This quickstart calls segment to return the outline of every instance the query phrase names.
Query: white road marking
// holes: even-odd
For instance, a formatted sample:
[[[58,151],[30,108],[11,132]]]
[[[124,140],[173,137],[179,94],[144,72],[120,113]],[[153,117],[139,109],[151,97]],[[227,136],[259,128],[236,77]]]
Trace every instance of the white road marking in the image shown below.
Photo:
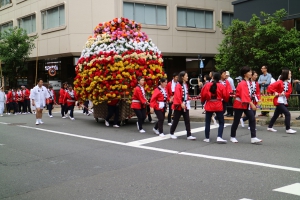
[[[284,193],[291,194],[295,195],[300,196],[300,183],[296,183],[294,184],[293,184],[279,188],[272,190],[275,191]]]
[[[17,125],[18,127],[31,129],[58,134],[63,135],[74,137],[91,140],[97,141],[114,144],[131,147],[162,152],[173,154],[176,154],[184,156],[190,156],[194,157],[210,159],[229,162],[239,163],[243,164],[259,166],[264,167],[289,171],[300,172],[300,168],[296,168],[285,166],[276,165],[258,162],[249,161],[245,160],[235,159],[223,157],[212,156],[208,155],[191,153],[185,152],[181,152],[173,150],[158,148],[146,146],[136,145],[132,145],[128,143],[119,142],[115,141],[97,138],[79,135],[63,132],[45,129],[39,128],[20,125]]]
[[[11,123],[0,122],[0,124],[2,124],[7,125]]]
[[[239,199],[242,200],[251,200],[253,199],[242,198],[244,199]]]
[[[4,146],[6,144],[0,144],[0,146]]]

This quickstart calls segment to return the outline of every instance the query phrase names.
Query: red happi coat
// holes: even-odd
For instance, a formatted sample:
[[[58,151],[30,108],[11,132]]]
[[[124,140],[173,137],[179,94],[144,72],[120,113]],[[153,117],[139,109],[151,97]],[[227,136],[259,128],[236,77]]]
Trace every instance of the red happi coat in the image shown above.
[[[256,90],[254,95],[257,97],[257,100],[261,100],[261,96],[259,84],[256,80],[255,84],[256,86]],[[255,101],[254,100],[254,104],[256,105],[259,103]]]
[[[276,92],[280,94],[281,93],[284,91],[284,82],[281,80],[279,80],[275,82],[268,86],[267,92],[272,94]],[[292,92],[292,86],[289,82],[288,85],[288,89],[285,93],[286,98],[288,99],[290,96]],[[277,96],[273,99],[273,103],[275,106],[279,105],[278,100],[278,96]]]
[[[53,99],[50,99],[50,96],[47,100],[47,102],[50,103],[54,103],[56,99],[56,94],[54,90],[49,91],[51,90],[47,90],[49,94],[49,95],[53,97]]]
[[[252,101],[250,96],[249,91],[247,84],[248,83],[244,80],[242,80],[238,85],[236,89],[236,97],[233,104],[233,108],[238,109],[248,109],[249,107],[249,103]],[[250,81],[249,84],[252,84]]]
[[[111,102],[107,102],[107,105],[114,106],[116,106],[119,102],[119,100],[117,99],[113,100],[109,101]]]
[[[7,95],[7,98],[10,103],[12,102],[16,102],[17,100],[17,95],[15,91],[14,94],[15,92],[14,96],[12,91],[9,91]]]
[[[132,98],[131,108],[134,109],[140,109],[145,108],[145,107],[147,100],[143,94],[141,89],[140,86],[137,86],[134,90],[134,92]],[[134,102],[134,100],[136,101],[140,101],[138,102]]]
[[[18,94],[18,90],[16,93],[16,98],[17,102],[24,102],[24,95],[22,91],[20,91],[20,95]]]
[[[168,83],[166,87],[166,91],[168,96],[171,97],[173,96],[172,87],[172,81],[168,82]]]
[[[214,96],[210,91],[210,89],[213,84],[214,83],[209,83],[205,84],[201,91],[201,102],[206,102],[204,107],[206,111],[211,112],[218,112],[223,111],[223,103],[221,102],[228,102],[229,98],[229,92],[227,91],[225,86],[221,83],[217,83],[217,89],[215,97]]]
[[[59,94],[60,95],[59,98],[59,104],[64,104],[67,102],[64,102],[64,99],[66,91],[64,88],[61,88]]]
[[[29,99],[30,95],[30,91],[27,89],[23,90],[22,91],[23,95],[25,100],[29,100],[30,98]]]
[[[182,85],[178,83],[175,88],[174,97],[172,107],[173,110],[182,110],[181,104],[183,103],[182,95],[183,97]],[[182,83],[186,85],[187,91],[187,100],[191,99],[190,98],[188,92],[188,85],[186,83]]]
[[[167,97],[165,102],[164,96],[160,89],[158,88],[156,88],[153,93],[150,101],[150,107],[154,109],[155,110],[159,110],[163,112],[164,112],[164,108],[162,109],[159,108],[159,102],[164,102],[166,104],[169,100],[169,96],[166,90],[166,93]]]
[[[77,101],[77,96],[75,91],[73,90],[74,95],[74,99],[71,98],[70,94],[66,91],[65,90],[65,95],[63,101],[63,102],[67,102],[64,104],[67,104],[67,106],[75,106],[75,102]]]

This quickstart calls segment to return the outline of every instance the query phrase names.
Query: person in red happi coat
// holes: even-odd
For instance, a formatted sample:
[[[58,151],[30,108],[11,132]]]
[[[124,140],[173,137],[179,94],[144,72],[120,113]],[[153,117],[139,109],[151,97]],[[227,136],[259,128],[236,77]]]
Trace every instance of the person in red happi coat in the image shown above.
[[[172,125],[171,120],[173,119],[171,119],[173,111],[172,108],[172,103],[175,90],[175,88],[178,83],[178,73],[174,73],[173,76],[172,82],[171,80],[168,84],[167,83],[166,90],[168,95],[170,99],[169,104],[168,102],[169,107],[168,118],[168,125],[170,126]]]
[[[68,90],[66,90],[65,95],[63,100],[64,104],[64,106],[66,106],[68,111],[70,111],[70,116],[68,117],[72,120],[75,120],[73,113],[74,111],[75,103],[77,100],[77,96],[75,91],[74,91],[72,86],[70,84],[68,87]]]
[[[65,94],[68,88],[68,84],[66,81],[62,86],[59,93],[59,103],[61,106],[61,114],[62,118],[66,118],[67,116],[68,111],[66,102],[64,102],[64,100]]]

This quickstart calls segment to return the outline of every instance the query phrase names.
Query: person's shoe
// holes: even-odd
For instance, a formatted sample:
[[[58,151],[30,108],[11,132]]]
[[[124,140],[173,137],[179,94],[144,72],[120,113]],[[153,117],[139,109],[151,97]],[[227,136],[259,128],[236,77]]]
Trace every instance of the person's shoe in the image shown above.
[[[17,113],[13,114],[16,115],[17,115]]]
[[[138,121],[136,124],[137,124],[137,129],[140,130],[139,127]]]
[[[48,117],[53,118],[53,116],[51,115]]]
[[[71,120],[75,120],[75,118],[70,117]]]
[[[186,140],[196,140],[196,137],[192,136],[190,136],[186,138],[188,139]]]
[[[253,144],[262,142],[262,140],[257,138],[256,136],[255,138],[251,138],[251,143]]]
[[[113,127],[118,128],[120,127],[117,125],[113,125]]]
[[[40,124],[44,124],[44,122],[40,119],[38,119],[39,123]]]
[[[170,135],[170,138],[173,139],[177,139],[177,136],[173,135]]]
[[[288,129],[290,130],[286,130],[286,133],[292,134],[298,132],[292,129]]]
[[[66,119],[66,116],[61,117],[64,119]]]
[[[11,113],[8,113],[8,115],[11,115]]]
[[[36,120],[36,123],[34,124],[39,125],[39,120]]]
[[[172,123],[168,123],[168,126],[172,126]]]
[[[272,132],[276,132],[278,131],[272,128],[267,128],[267,130]]]
[[[210,141],[210,139],[204,139],[203,141],[207,143],[211,142]]]
[[[230,141],[234,143],[238,143],[238,140],[236,138],[232,137],[231,136]]]
[[[160,137],[164,137],[166,135],[164,133],[160,133],[159,135]]]
[[[24,112],[25,113],[21,113],[24,115],[28,114]]]
[[[87,116],[90,116],[90,113],[88,113]]]
[[[27,114],[31,114],[33,113],[27,112]]]
[[[244,123],[243,118],[240,118],[240,123],[243,128],[244,128]]]
[[[105,120],[105,124],[108,128],[110,126],[109,122]]]
[[[224,128],[226,128],[228,126],[224,124]]]
[[[142,129],[138,131],[141,133],[145,133],[146,131]]]
[[[86,115],[86,113],[82,113],[85,115]]]
[[[217,143],[223,144],[228,142],[227,141],[227,140],[222,139],[221,137],[217,137]]]
[[[154,133],[158,135],[160,134],[158,130],[154,128],[153,129]]]

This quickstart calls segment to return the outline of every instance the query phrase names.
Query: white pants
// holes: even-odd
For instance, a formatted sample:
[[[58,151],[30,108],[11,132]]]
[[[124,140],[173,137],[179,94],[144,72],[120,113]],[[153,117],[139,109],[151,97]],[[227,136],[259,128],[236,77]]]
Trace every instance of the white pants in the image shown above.
[[[2,115],[4,111],[4,104],[5,106],[4,102],[0,102],[0,115]]]

